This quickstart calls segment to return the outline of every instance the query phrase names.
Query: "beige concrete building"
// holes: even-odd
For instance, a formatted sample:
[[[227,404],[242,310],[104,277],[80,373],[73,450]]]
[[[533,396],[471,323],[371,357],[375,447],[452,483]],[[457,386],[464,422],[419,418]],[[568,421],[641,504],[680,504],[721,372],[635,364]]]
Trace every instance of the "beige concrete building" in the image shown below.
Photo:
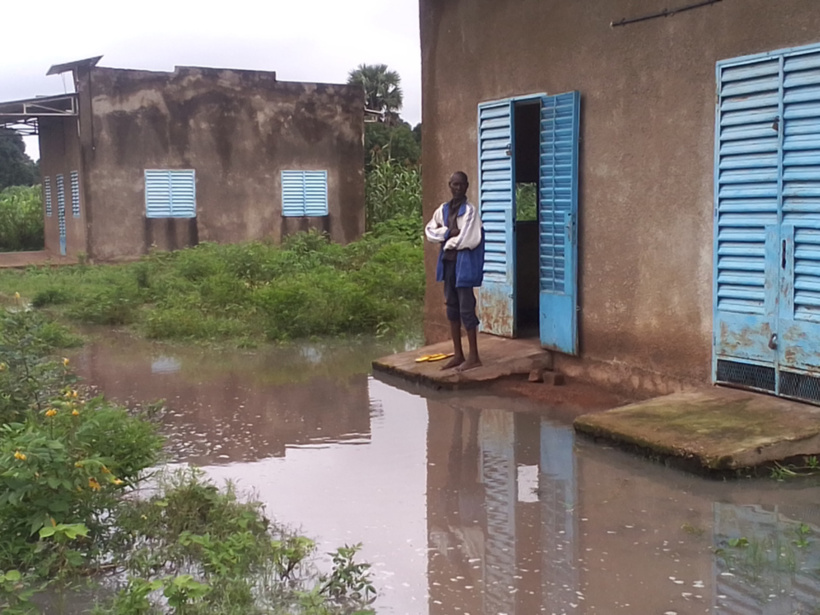
[[[268,239],[278,242],[284,235],[311,228],[327,231],[333,241],[344,243],[357,239],[364,231],[363,96],[359,86],[282,82],[271,72],[189,67],[178,67],[172,72],[155,72],[97,67],[99,57],[52,67],[48,74],[71,72],[75,92],[61,96],[0,103],[0,125],[22,125],[39,134],[44,195],[45,250],[52,255],[85,256],[95,261],[112,261],[135,258],[152,248],[175,249],[207,241],[224,243]]]
[[[423,149],[425,217],[448,196],[447,181],[453,170],[466,170],[472,183],[467,196],[481,208],[487,239],[484,285],[479,296],[483,330],[508,337],[539,335],[543,346],[555,350],[558,370],[604,382],[652,392],[666,392],[692,384],[722,382],[820,402],[820,386],[814,376],[820,368],[820,267],[816,267],[820,213],[820,4],[812,0],[686,1],[671,3],[649,0],[420,0],[424,132]],[[441,289],[434,282],[435,246],[427,246],[426,261],[429,282],[425,310],[427,339],[432,342],[447,338]],[[526,191],[536,194],[536,215],[524,215]]]

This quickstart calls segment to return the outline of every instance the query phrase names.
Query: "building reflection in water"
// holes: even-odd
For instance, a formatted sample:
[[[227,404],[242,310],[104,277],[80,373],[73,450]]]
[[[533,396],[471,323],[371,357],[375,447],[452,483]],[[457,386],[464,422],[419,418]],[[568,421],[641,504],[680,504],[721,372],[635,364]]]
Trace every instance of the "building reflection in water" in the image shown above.
[[[497,400],[463,398],[455,405],[429,399],[427,497],[429,614],[512,615],[585,613],[589,612],[742,614],[747,615],[804,615],[820,613],[820,511],[818,504],[803,504],[808,490],[780,490],[771,481],[739,482],[726,485],[678,472],[631,455],[585,443],[575,443],[572,428],[535,415],[492,409]],[[489,409],[471,408],[470,403],[489,405]]]
[[[457,612],[476,614],[526,614],[540,612],[548,605],[577,603],[576,531],[574,515],[576,496],[572,430],[536,416],[489,409],[452,408],[439,402],[429,401],[428,458],[429,614],[434,615]]]
[[[367,374],[361,369],[324,371],[313,364],[322,357],[316,348],[309,347],[307,353],[272,349],[266,353],[221,352],[216,357],[208,349],[179,347],[158,354],[155,346],[139,340],[113,338],[91,344],[82,349],[75,363],[80,377],[104,391],[107,397],[126,404],[142,404],[163,399],[169,411],[163,417],[163,430],[168,439],[168,449],[176,460],[198,465],[214,465],[284,456],[288,447],[309,445],[320,446],[334,442],[362,443],[369,441],[371,413]],[[327,354],[344,353],[345,349],[330,349]],[[348,359],[341,364],[356,363]]]

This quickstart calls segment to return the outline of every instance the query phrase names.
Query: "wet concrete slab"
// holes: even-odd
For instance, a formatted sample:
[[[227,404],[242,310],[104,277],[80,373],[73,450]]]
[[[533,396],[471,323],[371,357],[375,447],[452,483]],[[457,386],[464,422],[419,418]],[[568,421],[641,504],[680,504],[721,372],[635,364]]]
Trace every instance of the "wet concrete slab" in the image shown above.
[[[575,431],[639,449],[650,455],[681,460],[689,469],[707,471],[741,471],[799,457],[820,455],[820,408],[756,393],[716,387],[708,390],[682,393],[659,397],[599,413],[583,415],[574,421]]]
[[[479,333],[478,343],[482,366],[461,372],[454,369],[442,370],[448,359],[431,362],[417,362],[418,358],[438,354],[448,354],[452,352],[452,342],[448,341],[426,346],[418,349],[384,357],[373,361],[372,366],[374,371],[396,375],[408,380],[437,388],[455,389],[493,381],[510,376],[529,374],[533,369],[550,370],[552,366],[552,356],[550,352],[541,348],[537,339],[512,339]],[[463,342],[466,352],[467,344],[466,337]]]

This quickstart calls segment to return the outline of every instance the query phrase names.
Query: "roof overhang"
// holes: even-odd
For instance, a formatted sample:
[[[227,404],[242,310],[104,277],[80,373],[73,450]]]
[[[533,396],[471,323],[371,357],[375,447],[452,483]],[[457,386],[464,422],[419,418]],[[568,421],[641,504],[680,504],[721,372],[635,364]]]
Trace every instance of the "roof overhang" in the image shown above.
[[[37,97],[30,99],[4,102],[0,102],[0,128],[11,128],[23,134],[33,135],[38,134],[38,118],[45,117],[74,117],[78,116],[77,105],[77,97],[75,93],[61,95]]]
[[[75,70],[82,67],[88,67],[88,68],[96,66],[97,64],[103,56],[101,55],[93,57],[51,66],[46,74],[48,76]]]

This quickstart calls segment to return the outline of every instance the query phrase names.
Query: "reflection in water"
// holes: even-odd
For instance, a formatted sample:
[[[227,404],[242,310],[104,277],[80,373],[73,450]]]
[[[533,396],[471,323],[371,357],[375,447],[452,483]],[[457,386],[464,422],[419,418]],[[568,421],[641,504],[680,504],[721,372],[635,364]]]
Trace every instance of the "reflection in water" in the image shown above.
[[[808,482],[782,484],[767,480],[720,483],[691,476],[574,437],[571,427],[549,418],[549,410],[517,401],[461,392],[420,397],[366,377],[370,358],[388,351],[364,344],[357,347],[310,346],[253,353],[212,353],[202,350],[160,348],[116,339],[85,348],[77,359],[82,377],[119,400],[143,403],[165,397],[169,411],[163,418],[175,459],[201,465],[215,479],[232,479],[266,503],[268,514],[317,538],[321,551],[361,541],[382,593],[376,605],[378,614],[443,615],[619,614],[677,614],[816,615],[820,597],[820,488]]]

